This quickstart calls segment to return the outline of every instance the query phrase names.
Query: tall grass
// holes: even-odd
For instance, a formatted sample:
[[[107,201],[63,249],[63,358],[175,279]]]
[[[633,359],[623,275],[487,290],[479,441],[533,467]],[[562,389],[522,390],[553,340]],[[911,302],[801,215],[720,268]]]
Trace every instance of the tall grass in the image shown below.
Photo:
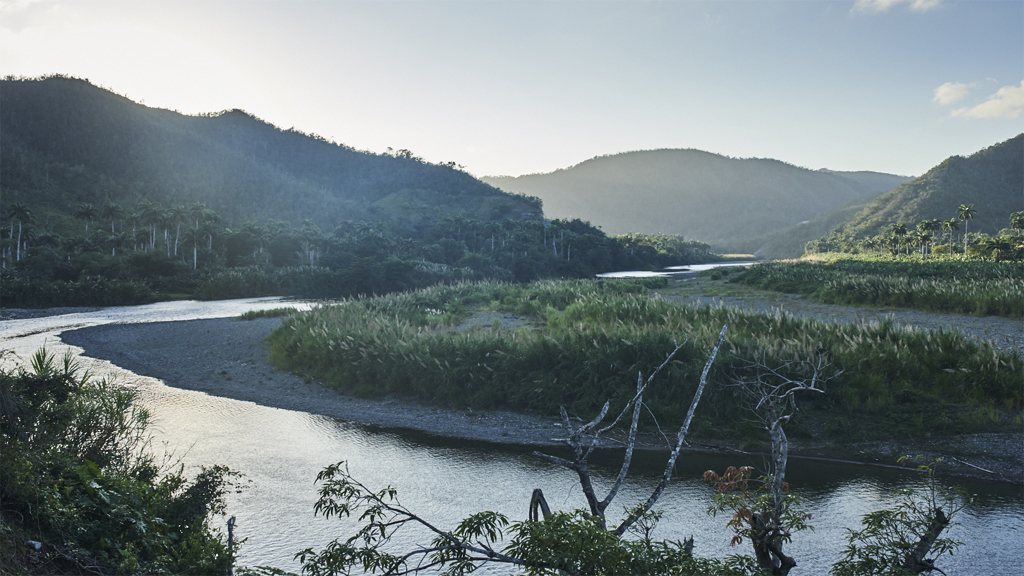
[[[636,375],[658,365],[676,341],[689,340],[646,399],[662,425],[682,421],[707,355],[723,324],[729,324],[727,349],[712,371],[713,382],[726,382],[761,350],[778,359],[809,359],[824,351],[843,373],[831,383],[828,394],[807,407],[814,413],[806,432],[818,430],[834,438],[871,437],[879,434],[994,430],[1006,428],[1022,405],[1022,358],[952,332],[909,331],[887,322],[859,326],[829,324],[779,313],[759,314],[722,307],[685,307],[651,296],[643,283],[572,281],[517,286],[502,284],[459,284],[326,306],[291,316],[269,337],[272,359],[279,367],[305,372],[340,390],[368,396],[399,394],[457,408],[507,407],[553,414],[561,404],[583,417],[593,413],[607,398],[622,405],[631,395]],[[704,400],[695,430],[728,435],[747,428],[736,400],[728,388],[714,387]],[[459,329],[460,322],[480,309],[524,316],[533,327],[510,331],[487,327]],[[979,418],[976,413],[981,407],[997,412],[999,418]],[[866,419],[885,423],[880,426],[856,425]]]
[[[976,261],[923,261],[918,257],[893,261],[849,258],[826,261],[797,261],[760,263],[730,280],[769,290],[810,295],[825,303],[883,306],[931,311],[1014,317],[1024,317],[1024,263]]]

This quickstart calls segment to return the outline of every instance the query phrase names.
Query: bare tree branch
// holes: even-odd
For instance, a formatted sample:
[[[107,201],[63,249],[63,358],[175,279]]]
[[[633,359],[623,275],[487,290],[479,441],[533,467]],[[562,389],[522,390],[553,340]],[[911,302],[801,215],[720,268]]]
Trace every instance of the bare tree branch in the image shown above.
[[[683,343],[676,346],[646,380],[639,372],[636,387],[636,394],[624,407],[612,423],[602,428],[596,428],[607,414],[610,407],[610,400],[606,401],[598,415],[588,423],[574,429],[565,408],[560,406],[560,412],[568,437],[561,440],[573,449],[575,457],[572,462],[565,459],[539,452],[533,452],[537,456],[575,471],[579,478],[582,490],[588,502],[592,515],[596,517],[601,526],[605,527],[605,511],[619,491],[628,472],[635,445],[638,425],[643,405],[643,394],[653,381],[656,375],[667,366],[688,341],[684,339]],[[633,412],[623,463],[613,485],[604,499],[598,499],[589,472],[587,460],[592,452],[600,443],[602,434],[614,428],[628,412],[631,407]],[[712,361],[721,343],[721,336],[718,344],[715,348]],[[703,385],[698,389],[703,390]]]
[[[702,373],[700,381],[686,418],[677,435],[677,442],[671,453],[661,480],[646,502],[631,513],[614,532],[617,536],[621,536],[628,528],[653,507],[660,497],[671,478],[675,463],[682,449],[694,412],[707,383],[707,379],[711,366],[714,361],[723,342],[728,325],[726,323],[723,328]]]

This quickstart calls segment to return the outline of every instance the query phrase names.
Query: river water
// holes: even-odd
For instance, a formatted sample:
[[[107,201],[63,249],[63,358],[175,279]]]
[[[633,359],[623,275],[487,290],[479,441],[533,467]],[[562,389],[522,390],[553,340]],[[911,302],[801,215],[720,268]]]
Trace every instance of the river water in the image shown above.
[[[105,361],[81,357],[80,361],[98,377],[113,377],[128,386],[138,386],[154,420],[153,449],[159,458],[192,466],[224,464],[245,475],[241,491],[228,495],[228,514],[237,517],[236,535],[248,539],[241,547],[239,565],[269,565],[298,572],[293,555],[305,547],[319,548],[332,539],[344,536],[349,522],[314,518],[315,476],[325,465],[344,460],[355,477],[374,490],[395,485],[403,504],[441,528],[450,529],[456,520],[481,509],[501,511],[515,521],[525,519],[531,490],[542,487],[552,508],[571,509],[585,506],[574,474],[534,457],[531,448],[437,438],[409,431],[372,429],[357,424],[172,388],[153,378],[130,373]],[[824,575],[843,548],[845,530],[857,527],[861,515],[891,503],[890,491],[906,486],[915,475],[898,470],[792,460],[786,479],[803,498],[815,530],[798,533],[788,549],[800,563],[793,575]],[[956,555],[938,563],[947,574],[993,576],[1017,573],[1024,548],[1024,496],[1019,486],[948,479],[945,484],[961,486],[977,495],[947,535],[966,543]],[[95,312],[0,322],[0,346],[25,360],[43,344],[60,355],[66,347],[58,340],[62,331],[103,324],[167,321],[235,316],[247,310],[280,307],[276,299],[249,299],[213,302],[179,302],[103,309]],[[719,557],[734,553],[749,553],[749,543],[730,549],[726,519],[705,514],[714,492],[699,478],[706,469],[724,470],[729,465],[762,464],[758,458],[700,456],[680,459],[671,485],[657,506],[665,513],[654,534],[657,538],[681,539],[694,534],[697,554]],[[633,471],[608,516],[647,497],[661,475],[665,454],[650,452],[634,457]],[[618,468],[617,453],[598,453],[593,466],[598,487],[608,485]],[[399,547],[423,540],[412,534],[395,539]]]
[[[687,265],[667,267],[664,271],[620,271],[597,274],[597,278],[614,279],[660,277],[687,277],[695,275],[700,272],[716,268],[740,266],[746,267],[756,263],[753,261],[729,261],[701,264]]]

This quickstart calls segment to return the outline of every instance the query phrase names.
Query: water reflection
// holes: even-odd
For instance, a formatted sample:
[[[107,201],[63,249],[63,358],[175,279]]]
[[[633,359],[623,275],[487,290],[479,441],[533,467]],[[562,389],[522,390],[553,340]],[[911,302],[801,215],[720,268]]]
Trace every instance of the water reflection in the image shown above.
[[[450,528],[460,518],[483,509],[497,510],[516,520],[525,519],[531,490],[542,487],[553,508],[570,509],[585,506],[575,474],[533,456],[530,448],[437,438],[422,434],[375,428],[167,387],[158,380],[130,373],[101,360],[82,358],[84,365],[99,376],[117,376],[123,385],[138,387],[154,418],[154,449],[190,466],[223,464],[246,475],[244,490],[228,495],[228,513],[237,517],[237,534],[248,539],[241,549],[240,565],[271,565],[297,572],[293,555],[302,548],[322,546],[351,528],[352,521],[312,517],[317,494],[313,479],[325,465],[345,460],[355,476],[370,488],[397,487],[403,504],[441,528]],[[787,479],[802,496],[816,530],[798,534],[790,549],[800,564],[793,574],[824,575],[843,549],[845,529],[857,527],[862,514],[891,504],[890,491],[905,485],[914,476],[903,471],[792,460]],[[960,553],[942,563],[947,574],[997,575],[1018,564],[1024,535],[1024,500],[1017,486],[957,481],[979,496],[948,535],[966,542]],[[678,463],[672,482],[658,506],[666,513],[654,537],[680,539],[694,534],[698,554],[721,557],[735,553],[748,553],[748,544],[730,549],[726,518],[706,515],[714,493],[700,478],[706,469],[722,470],[730,465],[762,465],[761,458],[739,457],[684,456]],[[60,355],[64,348],[57,335],[68,328],[115,322],[145,322],[233,316],[252,308],[271,308],[281,305],[274,299],[204,303],[170,303],[40,319],[0,322],[0,344],[27,359],[44,342]],[[621,517],[622,506],[646,499],[663,471],[665,454],[645,452],[635,455],[633,471],[608,516]],[[606,489],[619,469],[619,454],[601,451],[593,459],[594,482]],[[395,539],[398,548],[422,541],[422,534]]]

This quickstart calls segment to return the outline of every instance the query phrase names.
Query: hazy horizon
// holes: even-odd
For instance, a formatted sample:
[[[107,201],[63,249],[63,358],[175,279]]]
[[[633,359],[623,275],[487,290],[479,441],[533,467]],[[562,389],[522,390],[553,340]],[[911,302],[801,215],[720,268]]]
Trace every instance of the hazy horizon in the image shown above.
[[[456,162],[478,177],[554,172],[598,156],[653,149],[696,149],[738,158],[774,158],[803,168],[919,175],[952,154],[968,155],[1024,131],[1024,3],[1018,1],[870,0],[835,2],[348,2],[264,1],[164,2],[0,0],[0,74],[22,76],[62,74],[84,78],[144,104],[194,114],[239,108],[287,130],[290,126],[362,150],[407,149],[430,162]]]

